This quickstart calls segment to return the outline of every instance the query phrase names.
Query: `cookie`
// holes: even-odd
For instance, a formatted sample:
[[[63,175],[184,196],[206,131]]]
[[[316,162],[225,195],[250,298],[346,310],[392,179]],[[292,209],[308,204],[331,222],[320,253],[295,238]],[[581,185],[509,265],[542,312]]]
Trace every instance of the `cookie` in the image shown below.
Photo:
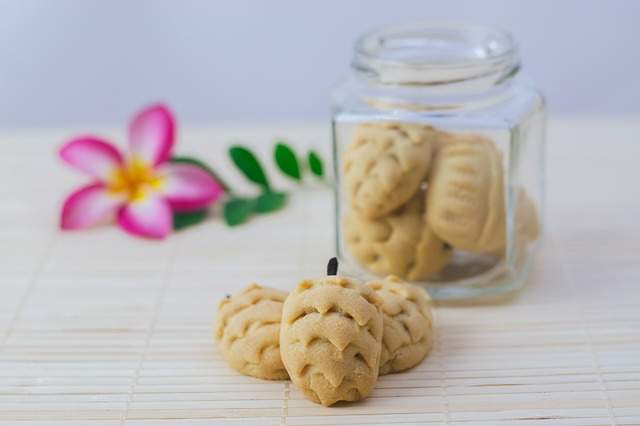
[[[215,336],[220,352],[231,367],[243,374],[260,378],[276,380],[287,379],[288,375],[281,360],[279,339],[280,325],[283,303],[287,296],[287,293],[274,289],[252,284],[239,293],[220,302],[215,329]]]
[[[429,169],[436,132],[430,127],[414,124],[390,122],[360,124],[355,130],[352,143],[344,150],[343,161],[344,190],[352,208],[367,218],[379,218],[394,210],[409,200],[419,187]]]
[[[449,135],[446,141],[439,145],[430,173],[427,201],[427,220],[430,227],[441,239],[458,249],[478,253],[495,253],[503,250],[505,243],[505,204],[502,156],[492,141],[481,135]]]
[[[319,279],[302,281],[287,298],[284,304],[280,337],[282,358],[291,379],[311,401],[328,406],[340,401],[357,401],[367,397],[377,381],[383,328],[380,306],[381,302],[373,290],[361,283],[343,277],[331,276]]]
[[[451,257],[452,251],[429,227],[424,217],[425,195],[423,191],[419,190],[409,202],[391,214],[377,219],[369,219],[352,210],[346,214],[343,223],[344,240],[346,247],[356,260],[373,273],[381,276],[394,275],[412,281],[423,280],[443,268]]]
[[[404,371],[415,366],[421,362],[431,349],[433,341],[433,331],[432,327],[433,319],[431,311],[431,299],[424,289],[412,284],[406,283],[394,276],[390,276],[385,279],[371,282],[367,284],[376,291],[382,300],[383,326],[383,338],[379,374],[382,375]]]

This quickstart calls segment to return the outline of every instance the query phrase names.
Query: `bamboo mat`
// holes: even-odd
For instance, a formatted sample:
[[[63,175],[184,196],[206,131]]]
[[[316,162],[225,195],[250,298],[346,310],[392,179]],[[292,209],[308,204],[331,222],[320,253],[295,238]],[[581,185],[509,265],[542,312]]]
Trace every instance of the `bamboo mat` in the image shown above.
[[[594,120],[553,122],[549,151],[549,202],[546,240],[527,288],[510,302],[498,305],[437,308],[435,350],[422,364],[406,373],[382,377],[371,397],[362,403],[325,408],[306,401],[295,387],[286,382],[268,382],[238,375],[223,363],[212,342],[212,320],[218,300],[252,281],[290,290],[299,279],[320,275],[333,246],[331,193],[327,188],[312,183],[302,190],[278,179],[277,186],[293,190],[288,209],[233,230],[224,227],[218,217],[160,243],[131,239],[111,227],[88,232],[60,234],[56,229],[57,209],[64,194],[84,180],[55,161],[54,149],[64,138],[87,129],[6,134],[0,136],[0,336],[0,425],[336,425],[340,424],[543,425],[640,425],[640,171],[638,167],[640,120]],[[223,154],[229,140],[240,138],[268,150],[271,136],[287,135],[300,147],[319,146],[328,152],[328,128],[307,126],[251,127],[184,131],[177,150],[202,156],[244,190]]]

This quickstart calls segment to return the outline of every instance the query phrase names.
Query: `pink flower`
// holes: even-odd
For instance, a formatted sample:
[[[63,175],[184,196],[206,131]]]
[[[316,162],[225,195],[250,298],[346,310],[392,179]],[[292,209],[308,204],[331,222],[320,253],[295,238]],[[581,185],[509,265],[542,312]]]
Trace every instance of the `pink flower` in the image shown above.
[[[172,229],[173,212],[191,211],[201,209],[212,203],[222,195],[223,189],[208,173],[195,165],[169,162],[174,141],[175,125],[171,112],[163,105],[155,105],[143,110],[135,116],[129,127],[129,153],[126,157],[115,146],[104,140],[91,136],[74,138],[62,147],[59,154],[66,163],[92,177],[92,182],[72,193],[65,201],[61,215],[60,227],[64,230],[84,229],[107,221],[115,216],[120,227],[130,234],[150,238],[164,238]]]

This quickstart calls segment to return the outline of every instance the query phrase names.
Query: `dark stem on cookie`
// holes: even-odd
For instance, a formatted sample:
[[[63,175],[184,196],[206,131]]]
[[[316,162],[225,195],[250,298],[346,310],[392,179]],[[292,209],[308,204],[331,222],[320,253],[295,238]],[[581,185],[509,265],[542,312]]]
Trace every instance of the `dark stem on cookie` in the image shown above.
[[[336,257],[332,257],[329,261],[327,267],[327,275],[330,276],[334,275],[333,276],[337,275],[338,267],[338,261]]]

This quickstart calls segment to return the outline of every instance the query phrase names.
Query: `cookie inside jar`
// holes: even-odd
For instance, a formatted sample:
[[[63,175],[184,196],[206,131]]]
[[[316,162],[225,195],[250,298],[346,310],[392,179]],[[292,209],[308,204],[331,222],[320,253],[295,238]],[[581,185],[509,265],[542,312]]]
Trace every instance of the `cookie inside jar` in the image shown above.
[[[478,282],[479,278],[489,282],[523,268],[529,250],[539,237],[539,217],[537,205],[525,186],[513,178],[518,168],[505,161],[505,149],[510,150],[510,134],[477,130],[454,131],[430,124],[387,120],[340,124],[336,128],[337,143],[338,201],[338,251],[355,274],[382,277],[392,274],[409,281],[427,283],[434,287]]]

